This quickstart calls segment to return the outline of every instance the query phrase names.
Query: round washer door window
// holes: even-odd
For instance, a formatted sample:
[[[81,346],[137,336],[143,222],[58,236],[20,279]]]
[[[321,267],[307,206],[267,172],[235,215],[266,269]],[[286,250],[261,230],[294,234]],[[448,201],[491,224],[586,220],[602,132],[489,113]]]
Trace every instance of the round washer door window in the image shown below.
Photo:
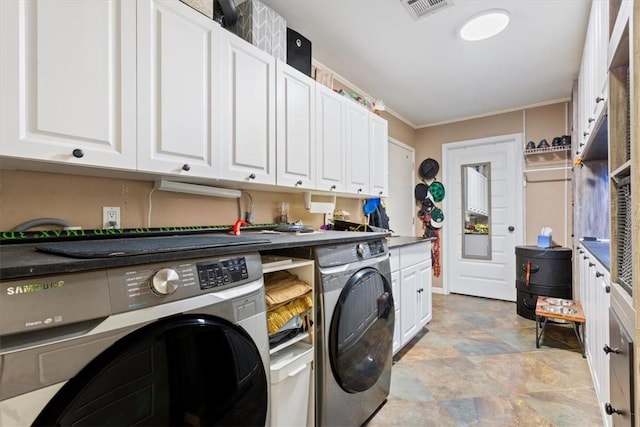
[[[98,356],[62,387],[37,418],[33,425],[122,426],[128,425],[169,426],[265,426],[268,401],[268,383],[259,351],[249,335],[241,328],[222,319],[206,315],[180,315],[154,322],[122,338]]]
[[[360,270],[349,278],[341,293],[334,311],[329,332],[329,355],[334,376],[341,388],[350,393],[363,392],[375,385],[385,369],[391,364],[393,341],[394,317],[394,306],[390,284],[378,270],[368,267]]]

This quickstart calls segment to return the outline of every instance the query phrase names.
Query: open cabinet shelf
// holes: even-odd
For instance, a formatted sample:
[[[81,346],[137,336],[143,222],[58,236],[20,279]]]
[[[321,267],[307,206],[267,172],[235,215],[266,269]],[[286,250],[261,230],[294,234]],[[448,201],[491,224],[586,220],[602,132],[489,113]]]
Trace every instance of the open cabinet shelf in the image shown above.
[[[271,414],[271,425],[283,425],[287,423],[298,426],[306,425],[310,427],[315,424],[315,377],[313,325],[289,339],[280,343],[270,349]],[[307,315],[311,318],[311,325],[315,322],[314,315],[316,302],[314,297],[315,275],[315,261],[288,257],[262,254],[262,261],[263,275],[284,271],[296,275],[299,280],[305,282],[311,287],[312,305]]]

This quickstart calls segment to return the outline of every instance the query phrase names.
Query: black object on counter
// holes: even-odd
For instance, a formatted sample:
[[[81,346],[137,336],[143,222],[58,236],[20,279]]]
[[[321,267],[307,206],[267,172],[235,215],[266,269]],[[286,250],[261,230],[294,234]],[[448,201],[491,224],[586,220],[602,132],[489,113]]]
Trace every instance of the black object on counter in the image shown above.
[[[193,236],[170,236],[128,239],[119,239],[104,241],[82,241],[45,243],[36,247],[40,251],[78,258],[96,258],[140,255],[221,247],[252,244],[271,243],[267,239],[225,235],[195,235]]]
[[[536,246],[518,246],[515,248],[516,260],[517,314],[528,319],[535,320],[535,309],[538,295],[569,299],[572,299],[572,250],[564,247],[548,248],[540,248]]]

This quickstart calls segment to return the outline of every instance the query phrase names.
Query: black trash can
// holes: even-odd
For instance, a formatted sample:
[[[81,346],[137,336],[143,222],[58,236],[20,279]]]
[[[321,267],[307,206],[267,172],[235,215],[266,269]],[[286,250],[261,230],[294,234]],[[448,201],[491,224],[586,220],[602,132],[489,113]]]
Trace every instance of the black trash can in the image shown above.
[[[572,299],[572,250],[564,247],[548,248],[540,248],[536,246],[517,246],[515,250],[516,260],[517,314],[528,319],[535,320],[535,309],[538,295],[545,296]]]

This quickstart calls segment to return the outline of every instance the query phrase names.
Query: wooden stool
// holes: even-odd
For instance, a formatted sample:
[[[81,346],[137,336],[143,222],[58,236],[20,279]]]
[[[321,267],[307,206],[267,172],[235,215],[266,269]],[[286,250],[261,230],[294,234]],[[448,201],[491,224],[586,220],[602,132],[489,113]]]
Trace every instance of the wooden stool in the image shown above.
[[[536,348],[540,348],[540,342],[546,326],[549,319],[559,319],[571,322],[575,333],[581,348],[582,357],[585,358],[584,339],[584,325],[586,321],[583,309],[580,302],[566,299],[557,298],[542,296],[538,296],[535,310],[536,318]]]

